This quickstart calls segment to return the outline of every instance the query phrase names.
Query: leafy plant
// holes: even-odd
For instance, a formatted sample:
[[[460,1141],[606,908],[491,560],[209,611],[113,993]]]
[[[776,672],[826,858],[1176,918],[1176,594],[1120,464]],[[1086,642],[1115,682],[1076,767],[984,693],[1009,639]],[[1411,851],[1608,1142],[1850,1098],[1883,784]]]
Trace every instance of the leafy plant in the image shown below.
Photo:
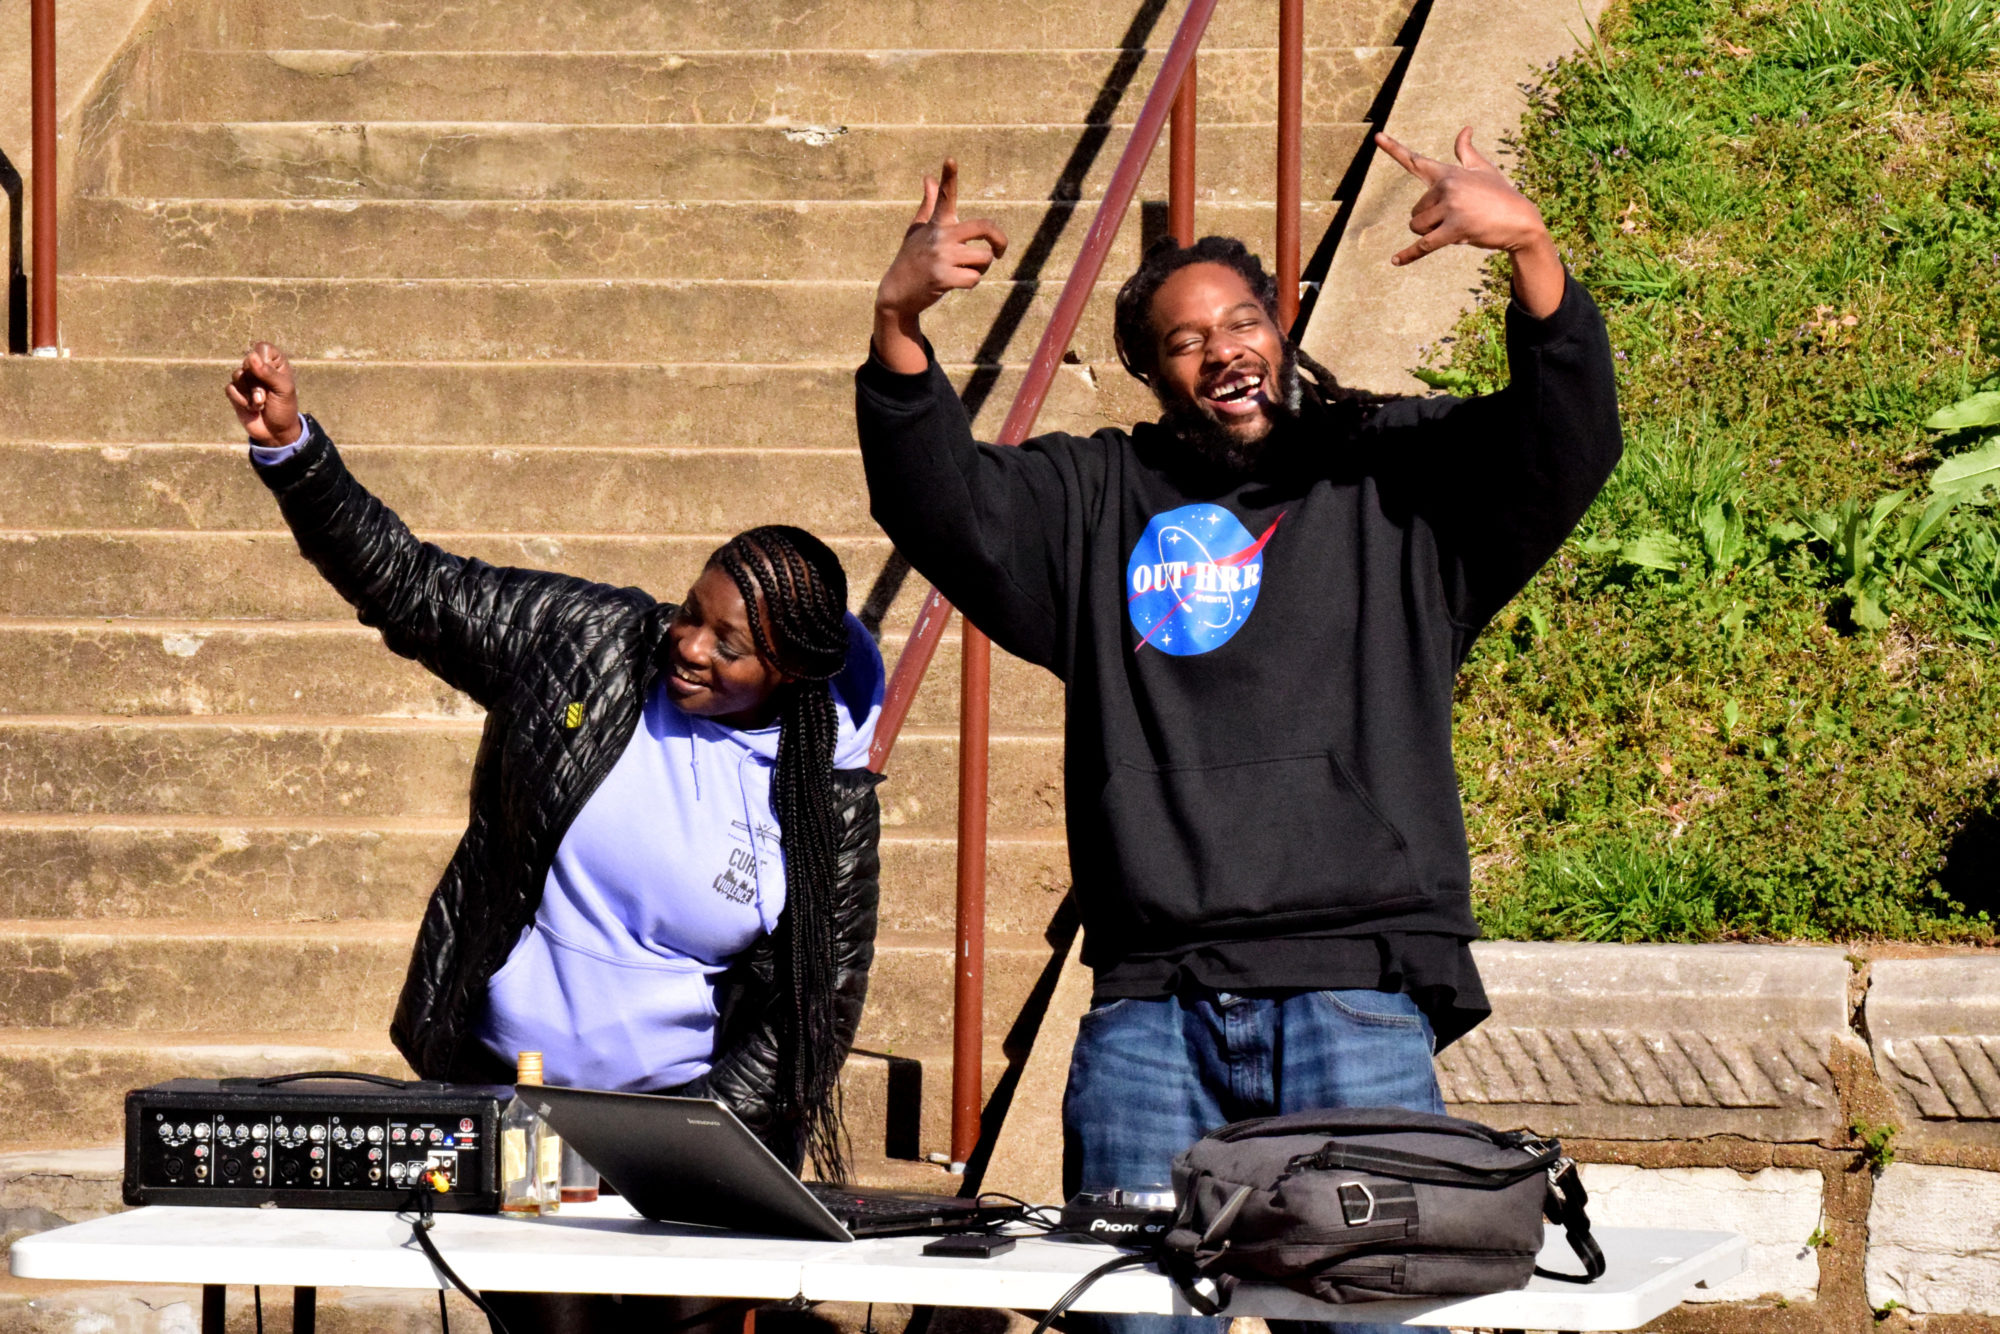
[[[1976,448],[1948,459],[1932,474],[1929,484],[1932,495],[1938,499],[1958,503],[1983,501],[1989,491],[2000,490],[2000,434],[1996,434]]]
[[[1849,1127],[1851,1137],[1859,1141],[1862,1161],[1872,1172],[1878,1175],[1896,1160],[1897,1154],[1892,1142],[1899,1131],[1892,1123],[1877,1124],[1858,1118]]]
[[[2000,538],[1989,515],[1959,523],[1935,552],[1916,566],[1917,577],[1942,600],[1951,619],[1952,631],[1965,640],[1988,645],[2000,645]]]
[[[1895,87],[1930,91],[1934,85],[1991,63],[2000,44],[2000,11],[1991,0],[1825,0],[1805,6],[1786,26],[1785,53],[1790,62],[1822,80],[1858,69],[1877,73]]]
[[[1666,941],[1692,942],[1719,939],[1727,933],[1729,911],[1736,898],[1719,860],[1707,849],[1643,838],[1613,838],[1579,851],[1557,850],[1537,858],[1528,869],[1526,892],[1512,903],[1497,906],[1496,918],[1503,923],[1508,913],[1526,914],[1562,938],[1607,942]]]
[[[1923,422],[1926,429],[1939,432],[1955,432],[1986,427],[2000,427],[2000,391],[1986,391],[1974,394],[1934,413]]]
[[[1446,366],[1437,368],[1429,367],[1412,368],[1411,375],[1429,387],[1460,397],[1470,397],[1490,393],[1504,387],[1504,383],[1487,375],[1462,368]]]
[[[1937,498],[1921,510],[1904,507],[1908,491],[1894,491],[1868,504],[1851,497],[1832,509],[1802,515],[1806,528],[1822,544],[1824,557],[1847,600],[1847,612],[1857,627],[1880,631],[1888,626],[1892,600],[1917,556],[1938,536],[1947,515],[1957,502],[1955,497]]]

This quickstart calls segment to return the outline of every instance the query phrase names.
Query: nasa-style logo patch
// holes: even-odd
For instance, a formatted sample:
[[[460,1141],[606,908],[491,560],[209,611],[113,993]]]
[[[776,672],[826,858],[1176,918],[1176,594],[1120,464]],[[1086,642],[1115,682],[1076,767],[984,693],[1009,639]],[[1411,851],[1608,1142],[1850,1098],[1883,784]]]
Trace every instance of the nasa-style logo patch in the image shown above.
[[[1127,566],[1128,613],[1139,638],[1135,651],[1149,645],[1173,656],[1199,655],[1219,647],[1236,634],[1254,609],[1262,582],[1262,551],[1283,518],[1283,513],[1255,540],[1237,517],[1218,505],[1205,503],[1185,506],[1154,516],[1135,546]]]

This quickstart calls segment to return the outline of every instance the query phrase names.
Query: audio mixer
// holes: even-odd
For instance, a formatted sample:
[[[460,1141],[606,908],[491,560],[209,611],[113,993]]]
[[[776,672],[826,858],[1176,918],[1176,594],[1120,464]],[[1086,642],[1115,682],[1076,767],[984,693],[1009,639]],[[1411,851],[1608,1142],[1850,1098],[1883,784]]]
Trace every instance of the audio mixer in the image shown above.
[[[336,1072],[315,1072],[264,1079],[177,1079],[127,1093],[124,1198],[128,1204],[279,1206],[391,1210],[401,1207],[426,1177],[445,1188],[431,1200],[437,1211],[492,1212],[499,1206],[497,1123],[514,1090],[508,1086],[457,1085]]]

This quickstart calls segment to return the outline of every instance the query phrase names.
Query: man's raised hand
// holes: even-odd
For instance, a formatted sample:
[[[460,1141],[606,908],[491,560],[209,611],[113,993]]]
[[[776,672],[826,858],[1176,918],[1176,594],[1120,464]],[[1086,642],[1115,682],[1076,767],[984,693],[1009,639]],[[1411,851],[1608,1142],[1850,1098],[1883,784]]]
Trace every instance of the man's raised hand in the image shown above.
[[[878,286],[874,342],[876,353],[890,368],[902,373],[919,373],[928,365],[919,338],[919,316],[951,290],[975,287],[991,264],[1006,252],[1008,238],[993,219],[960,220],[957,211],[957,165],[947,158],[937,179],[925,178],[924,195],[899,250]]]
[[[295,443],[302,434],[295,378],[289,361],[283,352],[268,342],[255,342],[224,389],[242,427],[257,446],[278,447]]]
[[[1448,245],[1458,244],[1508,252],[1515,262],[1515,296],[1531,313],[1544,318],[1560,304],[1565,282],[1560,259],[1538,209],[1473,147],[1471,126],[1460,130],[1455,143],[1456,164],[1418,154],[1384,133],[1373,136],[1378,147],[1428,187],[1412,208],[1409,226],[1418,239],[1392,257],[1392,265],[1406,265]]]

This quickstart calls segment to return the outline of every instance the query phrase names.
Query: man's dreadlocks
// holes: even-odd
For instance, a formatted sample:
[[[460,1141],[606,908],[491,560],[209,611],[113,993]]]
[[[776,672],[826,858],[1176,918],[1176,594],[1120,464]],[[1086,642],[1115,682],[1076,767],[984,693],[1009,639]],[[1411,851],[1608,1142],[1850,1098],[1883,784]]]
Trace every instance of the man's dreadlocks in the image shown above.
[[[746,530],[716,550],[708,563],[728,573],[744,600],[758,656],[797,681],[781,687],[780,734],[771,798],[785,862],[786,904],[774,935],[775,986],[784,1003],[779,1011],[776,1113],[798,1126],[814,1168],[824,1180],[846,1179],[846,1134],[839,1101],[838,1076],[846,1054],[836,1031],[835,1008],[838,831],[831,774],[838,720],[828,683],[844,666],[848,651],[846,575],[836,555],[820,539],[797,527],[773,525]]]
[[[1181,269],[1200,262],[1224,265],[1240,275],[1274,324],[1280,326],[1276,281],[1240,239],[1207,235],[1184,247],[1169,235],[1154,242],[1145,252],[1138,268],[1119,290],[1114,307],[1115,342],[1122,365],[1136,378],[1150,385],[1157,370],[1156,336],[1151,317],[1152,301],[1169,277]],[[1312,377],[1310,388],[1323,405],[1348,404],[1363,408],[1380,401],[1377,397],[1341,386],[1333,373],[1287,339],[1298,365]]]

